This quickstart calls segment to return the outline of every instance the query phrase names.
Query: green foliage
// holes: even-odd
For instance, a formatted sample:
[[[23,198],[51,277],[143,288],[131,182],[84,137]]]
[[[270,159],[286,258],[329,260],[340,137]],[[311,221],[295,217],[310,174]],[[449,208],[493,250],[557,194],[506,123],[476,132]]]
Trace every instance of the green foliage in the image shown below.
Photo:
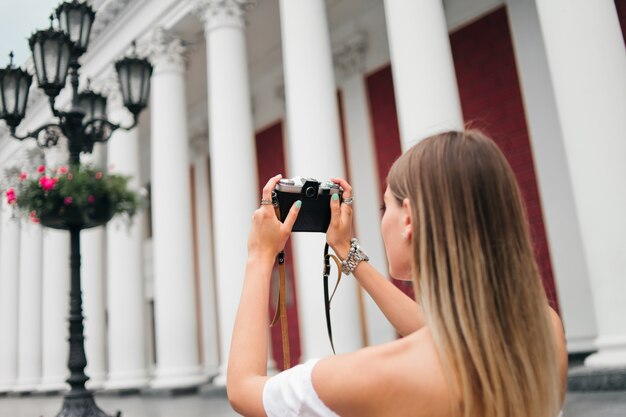
[[[21,179],[16,185],[15,191],[16,197],[15,204],[19,210],[36,220],[41,217],[42,213],[58,213],[71,212],[78,213],[85,218],[90,218],[95,216],[97,212],[110,211],[114,215],[122,214],[131,218],[139,208],[139,198],[136,192],[132,191],[128,188],[129,177],[114,174],[110,174],[88,167],[81,167],[63,168],[53,171],[40,167],[39,172],[31,177]]]

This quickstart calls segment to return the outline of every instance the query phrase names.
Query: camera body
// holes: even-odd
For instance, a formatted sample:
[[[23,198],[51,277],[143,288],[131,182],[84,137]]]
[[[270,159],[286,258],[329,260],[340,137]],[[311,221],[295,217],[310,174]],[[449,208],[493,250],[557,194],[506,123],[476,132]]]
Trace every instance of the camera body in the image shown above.
[[[323,183],[312,178],[295,177],[291,179],[281,179],[274,189],[273,196],[273,203],[278,205],[281,221],[284,221],[288,213],[292,206],[297,200],[301,200],[302,205],[292,231],[297,232],[318,232],[325,233],[329,226],[331,217],[330,206],[331,195],[338,194],[341,199],[342,194],[342,190],[339,185],[329,181]]]

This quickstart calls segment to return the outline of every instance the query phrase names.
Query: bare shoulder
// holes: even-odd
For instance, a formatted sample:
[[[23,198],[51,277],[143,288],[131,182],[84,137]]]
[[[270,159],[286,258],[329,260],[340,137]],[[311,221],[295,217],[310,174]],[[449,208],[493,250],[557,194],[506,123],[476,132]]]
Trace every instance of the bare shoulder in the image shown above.
[[[425,416],[448,416],[449,392],[442,372],[441,365],[428,329],[424,328],[404,338],[380,346],[365,348],[350,354],[334,356],[321,360],[314,368],[312,377],[315,390],[326,405],[341,416],[396,416],[400,415]]]
[[[562,400],[564,399],[567,383],[568,359],[567,349],[564,328],[563,324],[558,314],[550,307],[548,307],[550,317],[554,332],[557,352],[557,357],[559,364],[559,368],[561,380],[561,386]]]

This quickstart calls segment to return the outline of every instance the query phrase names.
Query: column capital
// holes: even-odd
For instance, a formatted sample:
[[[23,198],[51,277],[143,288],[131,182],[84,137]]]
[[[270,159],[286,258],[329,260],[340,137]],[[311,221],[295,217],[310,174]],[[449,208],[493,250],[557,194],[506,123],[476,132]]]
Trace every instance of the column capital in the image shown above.
[[[121,92],[117,73],[115,70],[111,70],[101,77],[91,82],[93,88],[107,97],[108,111],[115,110],[123,107],[123,101]]]
[[[178,72],[182,73],[185,71],[186,55],[187,48],[184,44],[182,40],[163,28],[156,28],[153,32],[148,43],[145,46],[145,51],[149,54],[151,61],[154,66],[155,74],[166,72]]]
[[[343,81],[363,72],[365,68],[365,61],[369,47],[369,43],[367,33],[360,31],[339,43],[333,50],[333,60],[337,79]]]
[[[246,24],[246,14],[252,7],[256,5],[256,0],[190,0],[194,7],[195,13],[203,22],[205,26],[205,34],[214,29],[222,27],[235,27],[243,29]]]

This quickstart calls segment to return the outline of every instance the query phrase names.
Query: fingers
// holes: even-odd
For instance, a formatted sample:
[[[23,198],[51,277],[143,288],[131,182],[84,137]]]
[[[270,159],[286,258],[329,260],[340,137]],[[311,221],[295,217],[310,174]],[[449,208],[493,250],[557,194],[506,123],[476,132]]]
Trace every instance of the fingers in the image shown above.
[[[352,211],[352,206],[348,204],[341,204],[340,209],[340,214],[341,222],[345,224],[350,224],[352,220],[351,221]],[[341,196],[345,199],[352,197],[352,186],[345,180],[341,178],[333,178],[330,180],[340,185],[343,190],[343,195]]]
[[[274,189],[276,185],[280,180],[282,177],[281,173],[269,179],[262,191],[262,199],[267,200],[271,200],[272,196],[272,192]]]
[[[294,225],[296,220],[299,213],[302,202],[298,199],[292,206],[283,224],[288,229],[286,230],[291,231]]]
[[[343,190],[343,198],[348,198],[352,197],[352,186],[345,180],[341,178],[331,178],[331,182],[332,181],[340,185]]]
[[[334,194],[330,201],[331,215],[331,225],[334,227],[338,227],[341,221],[341,214],[340,201],[338,197],[338,194]],[[334,197],[337,197],[336,200]]]

